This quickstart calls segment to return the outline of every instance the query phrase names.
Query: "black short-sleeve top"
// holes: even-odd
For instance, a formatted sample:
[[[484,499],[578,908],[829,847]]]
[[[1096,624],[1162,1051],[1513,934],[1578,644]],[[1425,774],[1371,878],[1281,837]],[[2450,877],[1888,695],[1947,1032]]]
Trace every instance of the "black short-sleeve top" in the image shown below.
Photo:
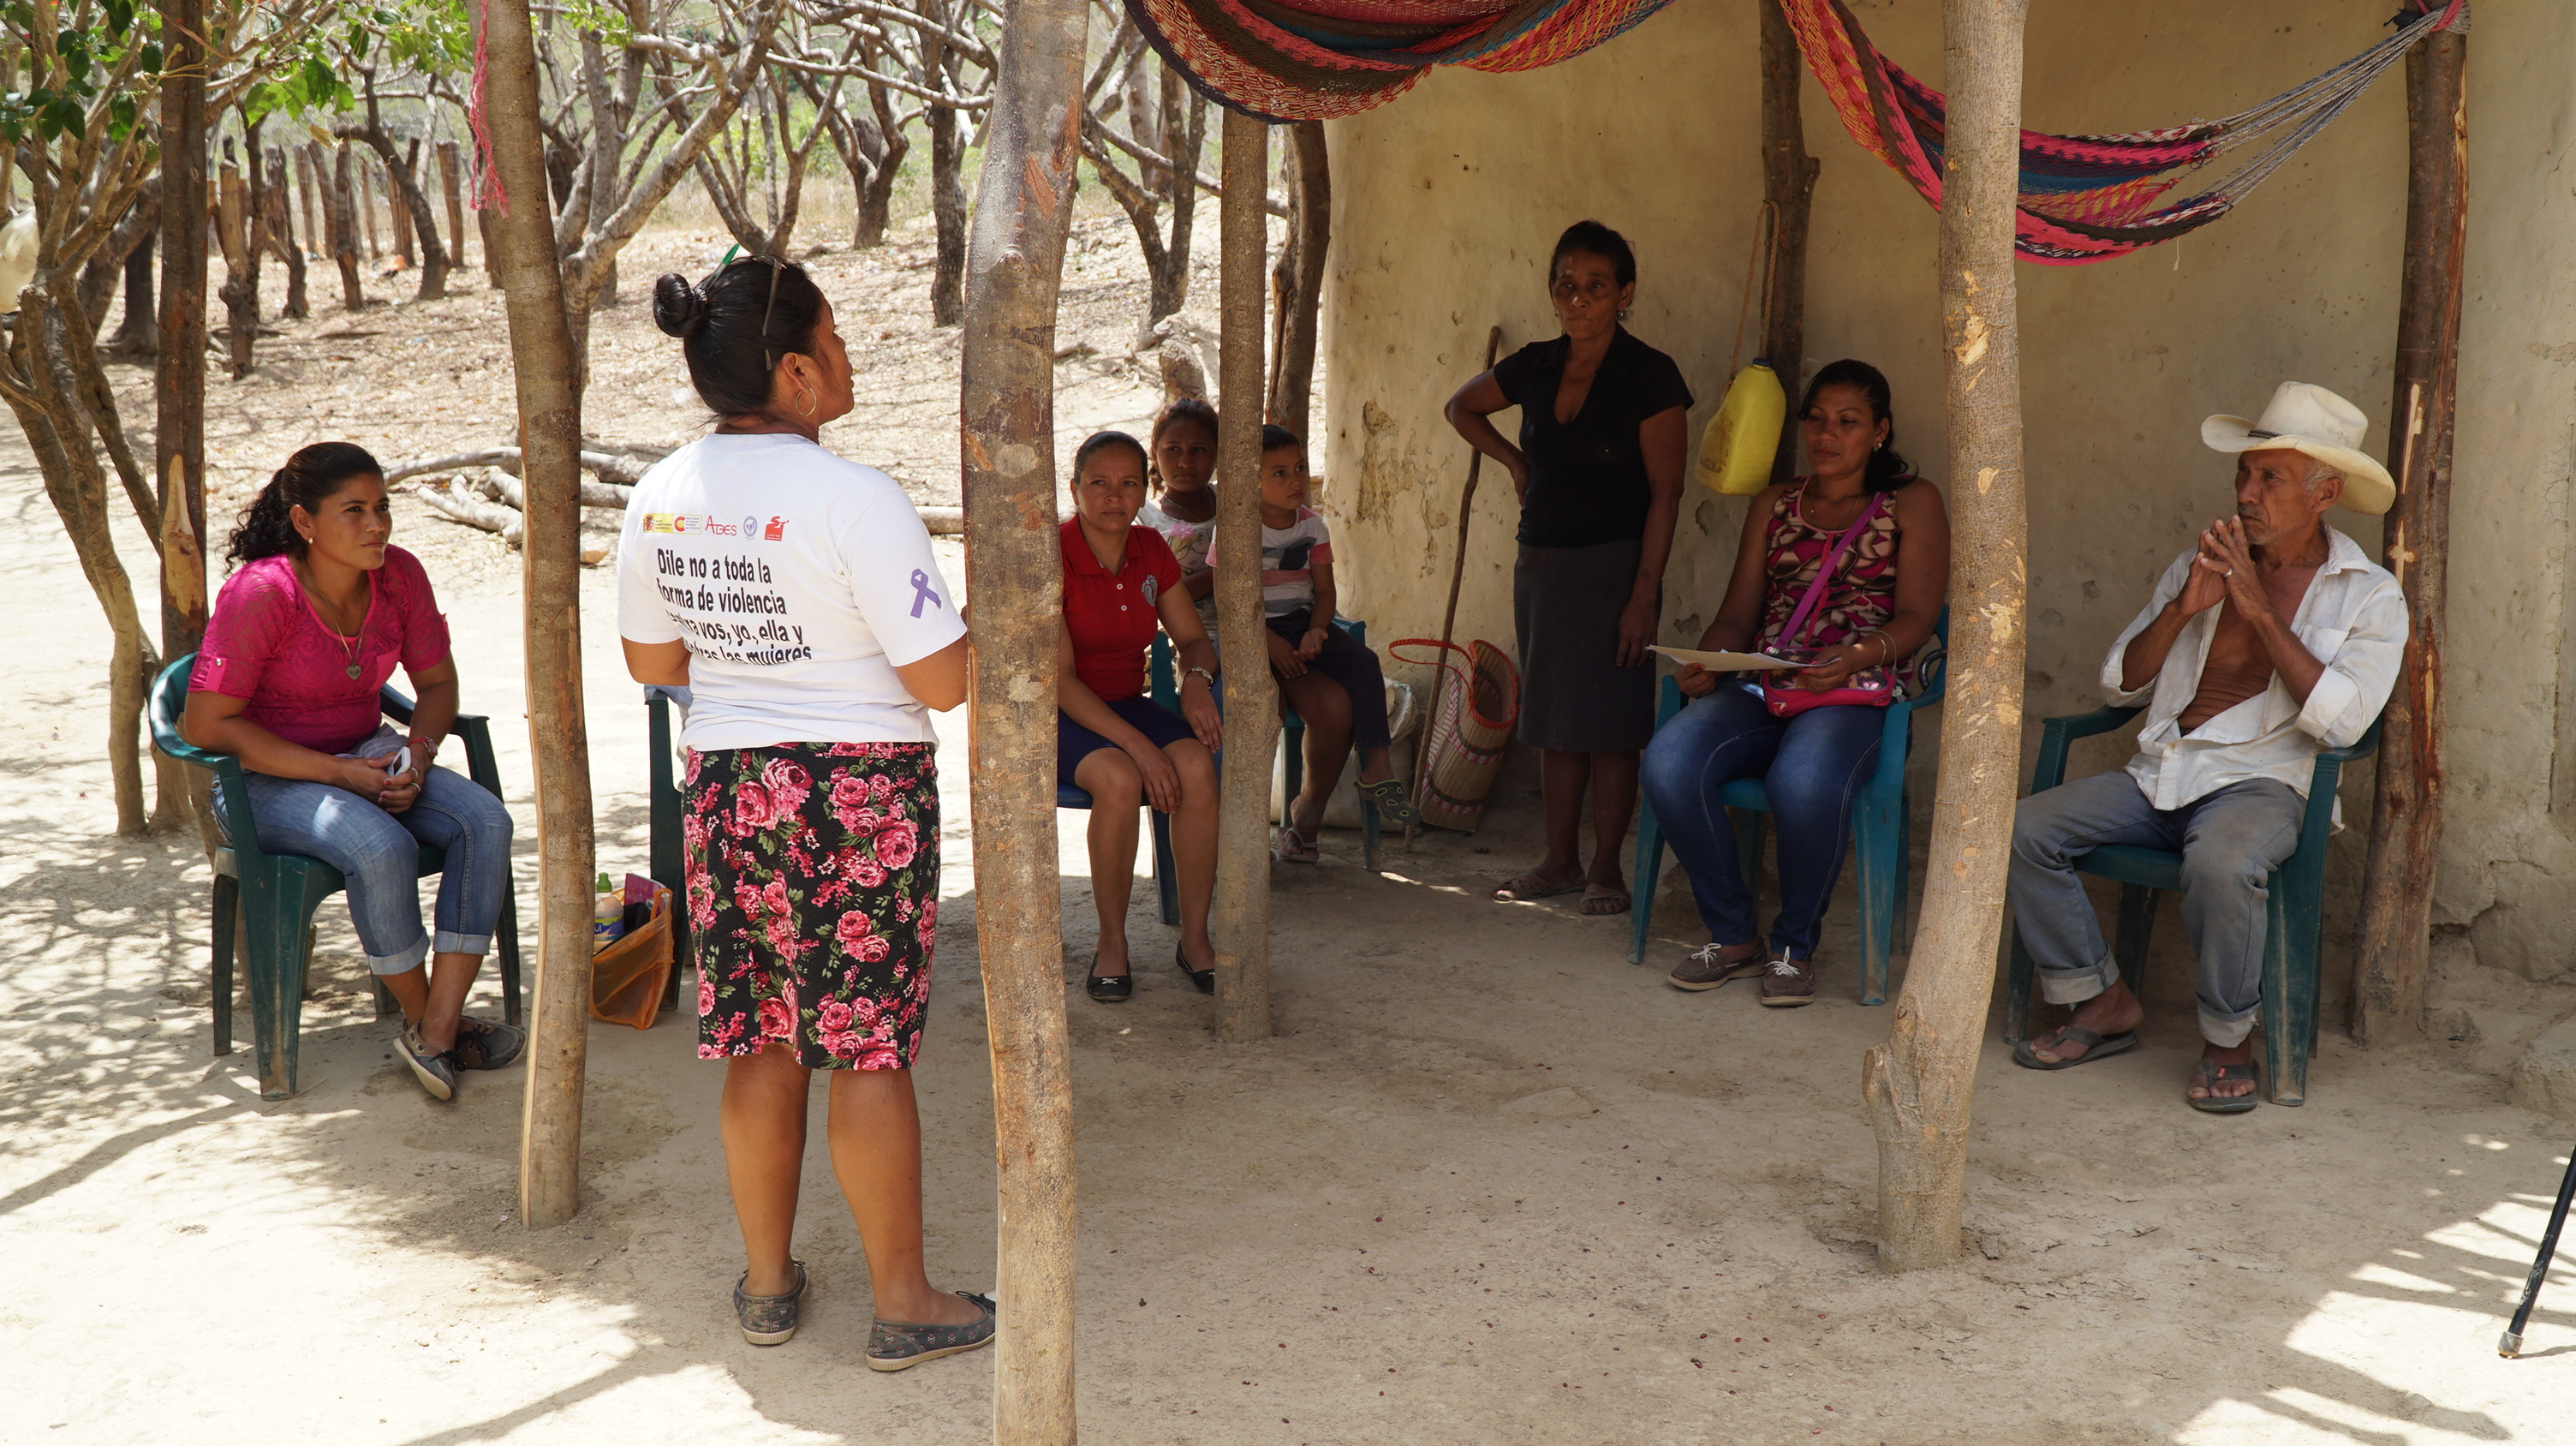
[[[1639,434],[1642,422],[1667,410],[1692,406],[1693,398],[1674,360],[1619,328],[1576,417],[1560,425],[1554,407],[1571,341],[1563,336],[1524,347],[1496,364],[1492,372],[1506,399],[1521,409],[1519,444],[1528,460],[1529,478],[1517,538],[1532,546],[1574,548],[1642,538],[1652,496]]]

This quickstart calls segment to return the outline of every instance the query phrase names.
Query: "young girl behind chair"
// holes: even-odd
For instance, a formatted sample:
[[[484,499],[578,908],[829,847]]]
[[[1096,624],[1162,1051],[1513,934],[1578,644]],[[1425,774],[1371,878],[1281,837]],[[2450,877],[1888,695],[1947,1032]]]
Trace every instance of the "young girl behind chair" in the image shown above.
[[[1282,426],[1264,426],[1259,484],[1262,517],[1263,597],[1269,660],[1288,706],[1295,708],[1308,729],[1305,785],[1281,837],[1283,859],[1313,863],[1326,800],[1341,776],[1344,755],[1354,743],[1363,756],[1358,791],[1385,817],[1397,823],[1413,823],[1419,816],[1402,783],[1393,777],[1383,675],[1375,653],[1331,624],[1337,602],[1329,529],[1323,517],[1304,504],[1309,472],[1303,441]],[[1322,691],[1329,683],[1348,697],[1346,707]]]

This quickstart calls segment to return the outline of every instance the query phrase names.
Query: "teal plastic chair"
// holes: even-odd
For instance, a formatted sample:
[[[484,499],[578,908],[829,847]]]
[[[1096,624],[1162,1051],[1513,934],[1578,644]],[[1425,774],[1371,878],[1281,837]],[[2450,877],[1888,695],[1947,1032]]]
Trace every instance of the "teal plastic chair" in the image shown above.
[[[2266,943],[2259,1022],[2264,1039],[2264,1081],[2268,1098],[2277,1105],[2304,1104],[2306,1076],[2316,1037],[2323,884],[2335,795],[2343,765],[2376,752],[2382,724],[2376,719],[2364,736],[2349,748],[2324,750],[2316,756],[2296,851],[2269,875]],[[2122,884],[2113,954],[2126,984],[2138,994],[2151,939],[2157,891],[2180,891],[2181,854],[2123,844],[2094,849],[2077,860],[2077,870]],[[2138,707],[2106,707],[2087,714],[2046,718],[2030,791],[2035,794],[2063,783],[2070,742],[2116,729],[2143,711]],[[2015,1045],[2026,1037],[2036,969],[2016,926],[2011,949],[2004,1020],[2004,1041]]]
[[[225,786],[221,792],[232,847],[219,849],[213,862],[211,974],[214,1055],[231,1053],[234,952],[237,921],[243,938],[261,1096],[275,1101],[296,1092],[301,1011],[308,974],[311,920],[320,903],[346,887],[341,871],[309,856],[264,852],[244,789],[239,759],[190,745],[179,732],[195,653],[169,663],[154,682],[148,715],[154,746],[166,756],[213,771]],[[496,939],[506,1020],[515,1025],[521,1020],[521,964],[514,887],[505,891]],[[486,717],[458,714],[453,734],[464,742],[472,780],[500,798],[499,778]],[[388,685],[380,693],[383,712],[399,723],[411,722],[412,700]],[[423,844],[418,871],[423,878],[443,871],[443,850]],[[378,1018],[395,1011],[394,1001],[379,980],[374,986]]]
[[[1153,848],[1153,871],[1162,923],[1176,927],[1180,921],[1178,886],[1172,850],[1169,816],[1149,806],[1145,809]],[[1174,658],[1168,640],[1157,631],[1149,652],[1149,692],[1155,703],[1178,712]],[[1093,796],[1073,784],[1059,782],[1057,808],[1087,811],[1093,807]]]
[[[1284,812],[1301,792],[1304,777],[1303,740],[1305,725],[1292,709],[1284,709],[1281,745],[1285,752],[1285,781],[1282,796],[1283,815],[1278,822],[1285,824]],[[1359,799],[1362,822],[1364,865],[1371,872],[1378,870],[1382,819],[1375,805],[1363,794]],[[1362,621],[1335,616],[1332,625],[1365,647],[1366,624]],[[1353,753],[1355,763],[1360,754],[1355,743]]]
[[[1876,770],[1852,804],[1852,853],[1857,861],[1863,966],[1860,1004],[1885,1004],[1893,940],[1904,930],[1911,805],[1905,782],[1912,711],[1939,702],[1945,692],[1948,609],[1944,606],[1934,625],[1935,647],[1922,663],[1920,693],[1887,707]],[[1641,797],[1634,874],[1635,896],[1631,963],[1642,963],[1665,843],[1651,807]],[[1763,779],[1749,778],[1732,781],[1720,792],[1724,805],[1736,811],[1737,849],[1749,893],[1758,892],[1762,835],[1761,815],[1771,810]],[[1657,730],[1681,710],[1683,702],[1676,680],[1667,676],[1660,685]]]
[[[648,866],[655,881],[671,890],[674,900],[670,920],[673,966],[669,974],[663,1008],[677,1008],[683,971],[693,964],[685,883],[681,821],[683,800],[676,778],[672,708],[675,703],[684,715],[692,696],[687,686],[648,685],[643,690],[648,712]]]

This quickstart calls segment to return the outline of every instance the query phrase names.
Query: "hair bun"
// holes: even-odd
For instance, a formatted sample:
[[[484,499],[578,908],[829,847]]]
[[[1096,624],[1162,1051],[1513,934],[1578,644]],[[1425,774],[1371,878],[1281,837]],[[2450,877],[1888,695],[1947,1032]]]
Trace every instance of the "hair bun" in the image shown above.
[[[653,308],[656,324],[666,334],[684,339],[694,334],[704,323],[707,313],[707,300],[686,278],[676,273],[664,273],[655,282]]]

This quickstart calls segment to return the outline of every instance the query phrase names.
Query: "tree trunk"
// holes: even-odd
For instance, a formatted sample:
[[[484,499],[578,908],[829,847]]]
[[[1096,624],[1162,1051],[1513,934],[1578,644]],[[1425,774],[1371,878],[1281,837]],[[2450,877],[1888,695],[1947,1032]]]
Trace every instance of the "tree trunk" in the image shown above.
[[[485,96],[495,166],[512,206],[495,219],[493,238],[506,292],[526,502],[523,538],[527,696],[539,828],[540,948],[529,1044],[521,1153],[521,1211],[529,1228],[543,1228],[569,1221],[579,1209],[579,1150],[590,983],[594,842],[579,638],[579,465],[578,360],[571,341],[547,195],[538,77],[527,0],[486,0],[483,40],[489,59]]]
[[[317,259],[326,254],[321,239],[324,233],[317,219],[316,205],[318,168],[313,158],[314,145],[308,142],[303,145],[290,147],[294,157],[297,191],[300,200],[304,249]]]
[[[129,261],[139,250],[147,257],[144,270],[142,317],[147,335],[152,314],[149,285],[148,243],[159,227],[158,181],[146,180],[129,208],[100,247],[82,266],[78,290],[81,311],[94,331],[102,326],[120,274],[128,276],[128,296],[133,295]],[[119,331],[118,342],[134,327],[135,316],[130,310]]]
[[[227,312],[226,340],[230,375],[237,380],[251,369],[259,316],[257,293],[258,263],[253,240],[248,198],[239,168],[228,161],[220,169],[217,223],[227,275],[219,293]]]
[[[1269,390],[1268,420],[1308,440],[1310,402],[1320,318],[1320,295],[1330,235],[1330,182],[1324,123],[1310,120],[1287,126],[1294,178],[1287,239],[1273,273],[1277,297],[1275,366]]]
[[[119,330],[107,345],[111,356],[134,361],[156,357],[159,343],[154,260],[159,224],[157,212],[153,230],[145,234],[127,256],[123,268],[124,311]]]
[[[1171,173],[1165,177],[1164,201],[1171,214],[1169,241],[1163,249],[1163,264],[1149,273],[1149,307],[1144,329],[1182,310],[1188,298],[1192,241],[1198,192],[1195,178],[1205,142],[1207,103],[1171,70],[1157,63],[1161,73],[1163,129],[1173,145]]]
[[[1761,0],[1762,121],[1761,130],[1765,200],[1773,209],[1773,229],[1764,314],[1763,352],[1792,402],[1775,457],[1773,481],[1789,482],[1797,463],[1798,420],[1796,403],[1803,383],[1804,280],[1813,193],[1821,163],[1804,148],[1800,90],[1806,68],[1780,0]]]
[[[997,1293],[1013,1303],[995,1351],[994,1440],[1002,1446],[1073,1446],[1075,1435],[1075,1166],[1069,1038],[1065,1016],[1052,754],[1062,571],[1055,539],[1054,335],[1063,257],[1074,198],[1078,112],[1087,14],[1084,0],[1018,0],[1000,37],[970,262],[975,280],[961,339],[961,414],[968,592],[977,607],[970,762],[977,931],[991,1055],[998,1169]]]
[[[414,211],[405,185],[400,183],[407,165],[385,150],[378,150],[384,173],[387,211],[390,232],[396,253],[407,266],[419,265],[411,237]],[[418,219],[425,225],[430,221],[424,209]],[[418,141],[414,140],[411,145],[416,155]]]
[[[1213,921],[1218,1004],[1216,1034],[1231,1043],[1267,1040],[1272,1034],[1269,981],[1270,789],[1277,733],[1276,687],[1266,666],[1261,577],[1259,491],[1238,483],[1219,489],[1215,595],[1222,649],[1230,656],[1255,662],[1223,669],[1227,734],[1224,752]],[[1222,158],[1218,473],[1232,480],[1259,476],[1263,354],[1268,126],[1230,109],[1224,112]]]
[[[2402,586],[2411,618],[2398,686],[2385,710],[2363,891],[2364,905],[2352,1000],[2352,1032],[2364,1044],[2410,1040],[2422,1035],[2435,872],[2443,823],[2442,692],[2448,525],[2467,219],[2466,35],[2443,30],[2420,42],[2406,58],[2410,127],[2410,182],[2389,453],[2399,492],[2386,529],[2383,559]]]
[[[382,255],[376,218],[376,187],[375,178],[365,156],[357,155],[353,158],[354,172],[352,199],[358,215],[367,260],[372,263],[382,260]],[[345,139],[341,147],[343,155],[352,155],[353,148]]]
[[[1953,537],[1948,689],[1930,853],[1934,863],[1890,1037],[1865,1056],[1861,1083],[1880,1149],[1880,1262],[1894,1271],[1945,1265],[1960,1255],[1964,1167],[1977,1055],[1990,1005],[2018,777],[2023,699],[2026,530],[2013,243],[2018,185],[2020,96],[2026,0],[1945,0],[1949,93],[1940,250]]]
[[[890,217],[891,198],[911,143],[896,120],[884,86],[870,86],[870,100],[878,120],[877,130],[881,140],[881,151],[864,186],[860,187],[854,229],[854,245],[864,247],[881,246]]]
[[[354,149],[344,141],[336,150],[330,187],[324,200],[329,223],[331,252],[343,282],[344,310],[353,313],[363,312],[366,304],[357,263],[356,189],[350,176]]]
[[[204,460],[208,161],[204,0],[165,0],[160,7],[167,50],[160,100],[161,159],[160,288],[156,329],[161,343],[156,359],[153,485],[157,488],[156,505],[166,518],[174,508],[184,511],[192,535],[205,537]],[[194,587],[171,588],[165,567],[160,629],[163,656],[175,658],[197,650],[205,626],[207,589],[202,548],[195,562]]]
[[[264,192],[263,214],[266,218],[271,247],[288,269],[288,295],[281,315],[301,320],[310,316],[305,255],[292,229],[292,212],[287,202],[287,169],[284,152],[276,147],[268,149],[265,164],[269,183]]]
[[[442,140],[436,147],[448,226],[449,245],[453,263],[460,266],[464,264],[467,252],[461,184],[461,163],[459,142]]]
[[[934,327],[956,326],[963,320],[964,304],[962,286],[965,267],[966,204],[961,177],[965,143],[958,111],[938,106],[928,112],[932,157],[931,190],[936,242],[936,253],[931,291]]]

